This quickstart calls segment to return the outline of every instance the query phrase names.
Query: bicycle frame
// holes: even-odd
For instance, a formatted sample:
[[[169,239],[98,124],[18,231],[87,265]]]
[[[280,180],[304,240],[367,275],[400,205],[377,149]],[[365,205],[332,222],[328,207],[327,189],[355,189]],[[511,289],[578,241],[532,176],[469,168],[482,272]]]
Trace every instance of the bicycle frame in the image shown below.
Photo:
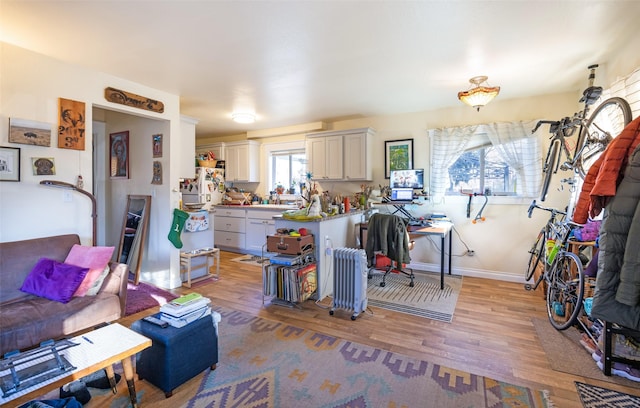
[[[540,232],[543,234],[543,242],[545,242],[545,252],[541,260],[543,263],[543,271],[533,284],[525,284],[525,288],[528,290],[535,290],[544,281],[549,282],[551,269],[553,265],[550,265],[548,261],[549,254],[546,246],[546,242],[550,239],[554,239],[557,245],[557,240],[560,239],[560,243],[559,250],[566,248],[570,230],[564,234],[557,227],[564,221],[559,221],[558,218],[566,216],[566,212],[551,208],[544,207],[537,205],[536,200],[533,200],[529,208],[528,213],[530,219],[534,209],[536,208],[550,212],[550,216],[545,225]]]

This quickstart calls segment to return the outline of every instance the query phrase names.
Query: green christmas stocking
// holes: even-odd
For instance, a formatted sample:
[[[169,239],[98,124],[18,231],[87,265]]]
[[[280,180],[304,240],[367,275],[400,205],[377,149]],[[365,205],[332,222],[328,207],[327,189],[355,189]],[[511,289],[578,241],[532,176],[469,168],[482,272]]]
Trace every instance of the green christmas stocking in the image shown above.
[[[180,210],[176,208],[173,213],[173,217],[172,226],[168,236],[168,238],[175,247],[179,249],[183,247],[183,244],[180,238],[183,229],[186,221],[189,215],[187,212]]]

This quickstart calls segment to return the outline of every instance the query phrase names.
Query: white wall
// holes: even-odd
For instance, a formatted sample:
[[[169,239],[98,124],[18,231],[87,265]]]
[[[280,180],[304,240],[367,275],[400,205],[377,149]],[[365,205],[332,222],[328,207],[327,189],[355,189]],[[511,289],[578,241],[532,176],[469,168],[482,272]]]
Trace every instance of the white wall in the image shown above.
[[[0,41],[0,145],[21,148],[21,179],[20,183],[0,182],[0,241],[11,241],[69,233],[78,233],[83,244],[91,245],[92,228],[90,200],[72,191],[70,203],[63,200],[63,190],[40,186],[39,182],[45,178],[74,183],[79,174],[83,175],[85,191],[93,191],[94,181],[92,171],[93,107],[103,108],[166,123],[157,128],[134,127],[135,133],[144,137],[134,140],[134,147],[151,155],[150,135],[159,128],[164,135],[164,185],[156,187],[153,216],[155,236],[150,251],[164,255],[153,264],[154,277],[165,287],[179,286],[179,253],[166,238],[170,227],[173,208],[177,203],[168,192],[177,188],[182,157],[193,161],[193,152],[182,151],[179,97],[119,78],[58,61]],[[57,148],[58,97],[86,102],[86,142],[84,151]],[[9,117],[51,123],[52,142],[50,147],[32,146],[8,142]],[[161,101],[165,104],[164,114],[150,112],[107,102],[104,97],[105,87],[113,87]],[[137,168],[151,162],[146,159],[133,164],[132,179],[119,184],[114,194],[126,201],[126,194],[143,194],[151,189],[151,168]],[[55,157],[56,176],[34,176],[31,170],[31,157]],[[121,212],[116,225],[121,223]],[[105,234],[106,239],[114,239]]]

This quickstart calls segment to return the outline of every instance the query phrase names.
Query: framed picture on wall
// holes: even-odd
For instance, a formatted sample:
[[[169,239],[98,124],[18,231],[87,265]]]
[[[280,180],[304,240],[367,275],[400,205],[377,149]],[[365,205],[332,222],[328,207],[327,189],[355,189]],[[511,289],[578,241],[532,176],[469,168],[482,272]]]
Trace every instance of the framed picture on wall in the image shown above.
[[[42,175],[56,175],[55,164],[55,159],[52,157],[32,157],[32,163],[33,175],[39,176]]]
[[[113,179],[129,179],[129,131],[122,131],[124,132],[110,133],[110,150],[110,177]]]
[[[0,181],[13,181],[20,182],[20,148],[8,147],[0,147]]]
[[[152,135],[152,142],[153,158],[161,158],[163,155],[163,135],[161,134],[154,134],[156,135]]]
[[[385,178],[390,178],[390,172],[393,170],[404,170],[413,168],[413,139],[406,139],[400,140],[385,141]]]

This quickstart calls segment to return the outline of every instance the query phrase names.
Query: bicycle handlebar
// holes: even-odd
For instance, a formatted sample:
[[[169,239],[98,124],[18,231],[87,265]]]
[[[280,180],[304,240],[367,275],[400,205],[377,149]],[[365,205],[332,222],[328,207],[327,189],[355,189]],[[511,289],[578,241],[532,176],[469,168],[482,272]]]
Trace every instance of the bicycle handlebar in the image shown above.
[[[553,208],[539,206],[536,201],[534,198],[528,210],[528,218],[531,218],[533,210],[536,208],[547,211],[552,213],[552,215],[560,214],[562,215],[566,215],[566,212],[561,211]],[[580,225],[582,224],[577,224],[573,223],[576,225]]]
[[[568,129],[572,129],[582,124],[584,113],[584,111],[574,113],[573,117],[564,117],[563,119],[555,121],[549,120],[542,120],[538,121],[535,127],[533,128],[532,133],[535,133],[542,124],[549,124],[550,126],[549,132],[555,135],[562,131]]]

